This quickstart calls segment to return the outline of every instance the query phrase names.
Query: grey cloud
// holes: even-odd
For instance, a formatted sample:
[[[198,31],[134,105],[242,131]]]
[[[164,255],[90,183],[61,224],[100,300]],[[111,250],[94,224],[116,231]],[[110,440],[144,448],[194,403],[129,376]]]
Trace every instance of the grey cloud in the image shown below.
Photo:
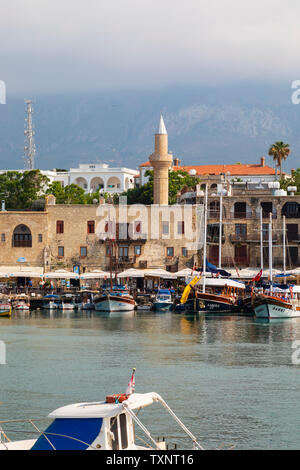
[[[300,7],[298,0],[256,0],[248,1],[228,0],[113,0],[109,2],[102,0],[26,0],[10,0],[1,6],[0,29],[0,79],[6,81],[8,93],[28,93],[87,92],[108,88],[141,87],[248,79],[273,80],[287,79],[291,81],[300,77],[298,65],[299,33],[298,22]]]

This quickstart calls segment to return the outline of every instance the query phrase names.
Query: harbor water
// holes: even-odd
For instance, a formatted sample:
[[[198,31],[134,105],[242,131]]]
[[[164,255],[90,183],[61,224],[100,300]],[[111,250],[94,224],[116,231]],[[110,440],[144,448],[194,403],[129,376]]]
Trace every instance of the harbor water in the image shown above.
[[[6,344],[6,364],[0,365],[0,420],[24,418],[43,418],[54,409],[70,403],[103,400],[108,394],[125,392],[132,368],[136,367],[136,392],[144,393],[154,391],[161,395],[206,449],[233,445],[237,449],[300,449],[300,417],[299,406],[300,384],[300,365],[293,364],[292,355],[295,351],[292,347],[294,341],[300,340],[300,319],[263,323],[249,317],[219,317],[138,311],[131,313],[66,312],[37,310],[29,313],[14,312],[11,318],[0,318],[0,340]],[[143,410],[139,416],[155,437],[165,436],[180,448],[190,448],[190,443],[178,427],[159,406],[155,405]],[[19,439],[25,438],[17,433],[16,425],[12,428],[13,437]]]

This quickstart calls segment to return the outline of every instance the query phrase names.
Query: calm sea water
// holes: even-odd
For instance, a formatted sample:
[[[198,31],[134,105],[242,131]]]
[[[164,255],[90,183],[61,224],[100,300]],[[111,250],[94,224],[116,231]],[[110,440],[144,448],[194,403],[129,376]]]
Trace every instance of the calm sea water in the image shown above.
[[[6,343],[7,365],[0,365],[0,420],[23,418],[42,418],[57,407],[76,402],[102,400],[107,394],[125,392],[132,367],[136,367],[136,392],[143,392],[158,391],[206,449],[215,448],[223,444],[235,445],[237,449],[300,449],[300,367],[292,364],[292,342],[300,339],[300,318],[272,323],[257,323],[253,318],[188,316],[169,313],[135,312],[131,314],[55,313],[37,311],[30,314],[15,313],[11,319],[0,319],[0,339]],[[156,404],[139,415],[155,437],[167,436],[181,448],[190,448],[189,440],[182,437],[182,433],[165,412]]]

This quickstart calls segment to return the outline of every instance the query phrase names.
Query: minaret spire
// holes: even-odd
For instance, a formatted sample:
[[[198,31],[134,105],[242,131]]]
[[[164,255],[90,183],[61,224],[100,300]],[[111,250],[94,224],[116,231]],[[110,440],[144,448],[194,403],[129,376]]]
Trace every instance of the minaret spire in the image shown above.
[[[167,135],[167,131],[165,125],[162,114],[161,113],[160,120],[157,134],[163,135]]]

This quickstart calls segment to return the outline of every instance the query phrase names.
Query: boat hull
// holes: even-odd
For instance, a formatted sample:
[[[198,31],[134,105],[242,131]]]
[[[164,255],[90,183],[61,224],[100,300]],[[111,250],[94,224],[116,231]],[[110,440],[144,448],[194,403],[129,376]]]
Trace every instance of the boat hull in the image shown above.
[[[215,314],[228,314],[233,313],[234,309],[233,303],[231,299],[227,297],[210,294],[202,293],[197,293],[197,297],[192,298],[187,301],[185,305],[185,312],[201,312]]]
[[[3,317],[10,317],[11,315],[11,309],[9,308],[10,309],[0,311],[0,318]]]
[[[282,301],[282,300],[270,297],[254,299],[253,305],[256,318],[270,319],[291,318],[300,317],[300,309],[295,305],[289,302]]]
[[[105,295],[95,301],[95,310],[98,311],[108,312],[121,311],[133,311],[135,307],[135,303],[134,299],[127,297]]]
[[[51,301],[43,303],[43,307],[41,308],[46,309],[59,309],[60,307],[59,303]]]
[[[152,309],[155,311],[159,311],[166,310],[164,311],[170,310],[173,304],[172,302],[154,302],[153,305]]]

